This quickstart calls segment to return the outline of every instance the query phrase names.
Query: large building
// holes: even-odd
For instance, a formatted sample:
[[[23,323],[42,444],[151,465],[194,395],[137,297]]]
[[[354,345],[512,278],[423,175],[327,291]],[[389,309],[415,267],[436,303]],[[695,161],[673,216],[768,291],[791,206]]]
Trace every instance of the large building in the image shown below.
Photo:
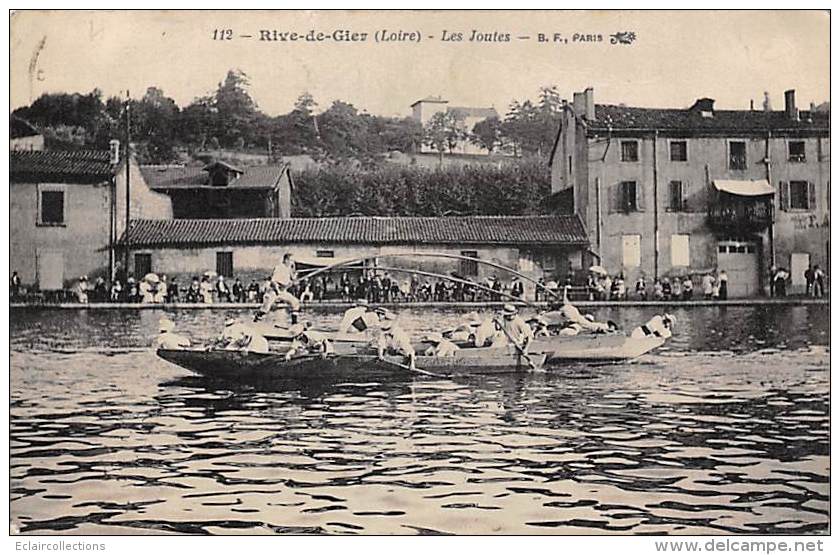
[[[288,164],[246,166],[240,167],[221,161],[217,161],[202,167],[172,166],[140,166],[144,187],[157,193],[163,193],[171,199],[173,218],[178,219],[205,218],[289,218],[291,207],[292,179]]]
[[[499,116],[495,108],[454,106],[449,106],[449,101],[438,97],[431,96],[416,101],[411,105],[413,118],[424,126],[438,113],[451,113],[462,129],[468,133],[472,133],[475,124],[485,119]],[[459,154],[488,154],[485,150],[468,140],[459,141],[453,152]],[[435,152],[433,148],[423,144],[420,152]]]
[[[12,271],[17,271],[23,283],[28,286],[36,285],[42,290],[57,290],[84,274],[92,275],[99,271],[107,276],[109,264],[109,246],[113,232],[112,205],[113,193],[112,168],[108,151],[46,151],[29,149],[10,151],[10,263]]]
[[[632,282],[641,272],[649,278],[694,275],[722,268],[728,272],[730,296],[751,296],[765,292],[770,266],[785,267],[791,271],[794,291],[804,291],[804,273],[809,265],[829,266],[830,131],[829,114],[816,110],[798,111],[793,91],[785,92],[785,110],[716,110],[712,98],[699,99],[688,109],[657,109],[595,104],[593,88],[574,95],[573,103],[563,109],[561,126],[551,157],[553,203],[561,213],[577,213],[585,222],[595,260],[614,274],[622,273]]]
[[[582,223],[577,216],[467,216],[463,217],[360,217],[265,219],[140,220],[132,222],[129,241],[134,264],[131,270],[153,271],[182,279],[211,270],[228,277],[235,275],[245,280],[263,279],[287,251],[293,253],[300,265],[323,266],[354,258],[399,253],[420,253],[416,256],[387,261],[397,266],[447,274],[453,272],[477,281],[496,273],[502,279],[510,280],[506,272],[486,265],[462,260],[422,257],[423,253],[439,253],[469,256],[515,269],[535,278],[564,279],[570,269],[581,269],[588,242]]]

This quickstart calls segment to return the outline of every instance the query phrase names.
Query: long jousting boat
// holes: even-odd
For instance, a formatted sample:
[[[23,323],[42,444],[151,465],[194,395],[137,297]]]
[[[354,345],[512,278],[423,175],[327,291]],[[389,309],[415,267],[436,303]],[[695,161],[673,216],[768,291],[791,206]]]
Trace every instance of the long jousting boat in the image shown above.
[[[401,356],[386,356],[381,359],[374,355],[365,354],[333,355],[305,355],[287,360],[283,353],[259,353],[225,350],[187,349],[159,349],[156,354],[163,359],[207,378],[242,381],[320,381],[410,378],[419,376],[436,377],[453,377],[465,375],[510,373],[536,371],[541,371],[546,359],[544,354],[524,354],[510,352],[506,349],[495,349],[491,352],[464,354],[469,356],[443,357],[421,356],[416,357],[416,369],[409,368]]]

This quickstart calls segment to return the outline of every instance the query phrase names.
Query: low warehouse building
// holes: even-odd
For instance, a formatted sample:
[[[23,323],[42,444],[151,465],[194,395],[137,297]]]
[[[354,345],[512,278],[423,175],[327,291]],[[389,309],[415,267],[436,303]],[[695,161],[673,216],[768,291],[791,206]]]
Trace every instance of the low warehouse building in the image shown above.
[[[588,245],[587,235],[579,216],[554,215],[546,216],[388,217],[339,217],[335,218],[188,220],[134,220],[129,234],[132,270],[136,277],[151,271],[169,276],[177,276],[180,282],[210,270],[227,277],[235,276],[245,281],[264,279],[285,252],[293,253],[299,264],[324,266],[353,258],[400,253],[444,253],[471,257],[512,268],[535,279],[564,280],[569,272],[581,268]],[[508,282],[512,277],[497,268],[465,260],[418,256],[388,260],[388,265],[448,274],[454,272],[474,280],[481,280],[494,275]],[[526,294],[533,295],[533,288],[526,285]]]

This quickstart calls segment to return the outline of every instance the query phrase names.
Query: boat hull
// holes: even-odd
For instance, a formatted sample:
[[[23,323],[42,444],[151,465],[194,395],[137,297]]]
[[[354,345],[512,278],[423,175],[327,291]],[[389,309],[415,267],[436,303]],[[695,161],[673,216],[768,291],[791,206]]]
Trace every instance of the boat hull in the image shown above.
[[[191,349],[179,350],[160,349],[156,353],[163,359],[205,377],[241,381],[299,381],[303,380],[320,381],[386,379],[402,378],[409,379],[420,376],[449,377],[461,375],[527,372],[532,370],[531,363],[539,368],[545,363],[545,355],[529,354],[530,362],[518,354],[509,354],[506,349],[490,353],[468,353],[455,357],[436,357],[418,356],[416,362],[417,372],[408,368],[403,357],[386,356],[384,361],[372,355],[332,355],[325,358],[320,356],[306,356],[287,361],[282,354],[266,354],[219,350],[213,351]]]
[[[569,362],[593,362],[597,363],[625,361],[637,358],[665,344],[665,339],[658,337],[634,338],[621,334],[586,334],[575,336],[556,336],[537,338],[529,345],[529,350],[546,353],[548,365]]]

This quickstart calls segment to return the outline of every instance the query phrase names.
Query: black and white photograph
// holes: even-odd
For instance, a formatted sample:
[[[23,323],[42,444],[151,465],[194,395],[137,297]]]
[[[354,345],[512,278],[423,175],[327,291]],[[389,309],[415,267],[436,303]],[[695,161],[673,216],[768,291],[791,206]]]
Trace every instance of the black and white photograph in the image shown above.
[[[713,552],[821,552],[830,538],[830,10],[120,10],[22,10],[9,11],[9,453],[9,533],[17,550],[114,551],[117,536],[563,536],[652,536],[630,553]]]

